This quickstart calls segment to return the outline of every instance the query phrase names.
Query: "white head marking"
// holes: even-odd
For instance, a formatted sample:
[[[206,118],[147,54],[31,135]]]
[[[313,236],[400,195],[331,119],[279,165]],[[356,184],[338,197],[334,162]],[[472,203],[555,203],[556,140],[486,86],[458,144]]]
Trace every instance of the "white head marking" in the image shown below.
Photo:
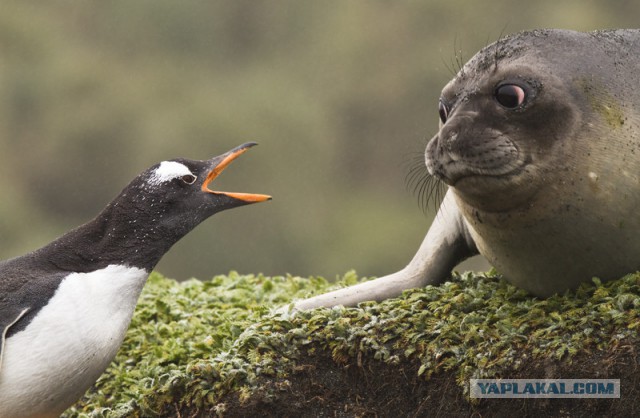
[[[171,180],[175,178],[187,175],[193,175],[193,173],[183,164],[173,161],[163,161],[155,171],[151,175],[149,178],[148,183],[155,186],[159,185],[163,183]]]

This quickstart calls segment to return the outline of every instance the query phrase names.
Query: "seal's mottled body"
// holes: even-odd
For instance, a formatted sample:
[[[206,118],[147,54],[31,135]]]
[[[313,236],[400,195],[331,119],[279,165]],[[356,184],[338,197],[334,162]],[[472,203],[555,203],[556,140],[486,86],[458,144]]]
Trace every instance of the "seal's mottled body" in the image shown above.
[[[640,50],[640,30],[623,30],[583,33],[560,30],[542,30],[515,34],[486,47],[470,60],[443,90],[441,98],[441,127],[426,147],[426,163],[430,173],[448,185],[449,190],[428,234],[411,263],[401,271],[365,284],[298,303],[297,308],[353,303],[397,295],[404,288],[441,283],[455,265],[470,255],[480,253],[512,283],[542,297],[573,288],[595,276],[607,281],[640,269]]]

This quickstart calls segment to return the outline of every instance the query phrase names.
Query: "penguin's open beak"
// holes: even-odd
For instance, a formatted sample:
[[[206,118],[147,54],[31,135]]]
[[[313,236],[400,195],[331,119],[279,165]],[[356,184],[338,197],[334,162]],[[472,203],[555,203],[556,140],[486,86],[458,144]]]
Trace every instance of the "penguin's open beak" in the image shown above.
[[[219,157],[217,157],[213,160],[219,160],[208,173],[206,178],[203,183],[201,188],[203,192],[227,196],[249,203],[255,203],[270,200],[272,196],[260,194],[236,193],[213,191],[208,187],[211,182],[220,175],[225,168],[234,160],[249,149],[258,143],[245,143],[231,150]]]

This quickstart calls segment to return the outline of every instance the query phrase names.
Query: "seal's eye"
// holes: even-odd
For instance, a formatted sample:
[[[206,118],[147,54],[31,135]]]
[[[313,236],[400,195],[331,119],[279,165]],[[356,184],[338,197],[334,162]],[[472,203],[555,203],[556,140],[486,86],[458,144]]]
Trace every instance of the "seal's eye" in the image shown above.
[[[196,175],[188,174],[181,177],[181,180],[187,184],[193,184],[197,179]]]
[[[446,105],[441,98],[439,101],[439,115],[440,119],[443,124],[447,121],[449,110]]]
[[[525,100],[526,95],[524,89],[518,85],[512,84],[505,84],[498,87],[495,91],[494,95],[499,104],[509,109],[514,109],[523,104]]]

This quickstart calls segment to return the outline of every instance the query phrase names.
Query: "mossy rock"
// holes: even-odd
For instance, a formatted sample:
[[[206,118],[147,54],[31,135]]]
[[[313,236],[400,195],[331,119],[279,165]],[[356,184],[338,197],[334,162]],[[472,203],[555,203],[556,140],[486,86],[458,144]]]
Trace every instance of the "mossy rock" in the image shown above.
[[[359,281],[353,272],[332,284],[321,278],[277,277],[231,274],[206,281],[192,280],[180,283],[153,273],[145,287],[123,346],[109,369],[79,403],[65,413],[64,417],[235,416],[452,416],[459,415],[522,416],[548,414],[559,416],[640,416],[638,353],[640,318],[640,274],[629,275],[617,281],[602,284],[597,280],[565,295],[538,300],[494,275],[459,274],[443,285],[407,291],[400,297],[379,303],[365,302],[357,308],[320,309],[289,315],[275,310],[293,300]],[[621,380],[621,399],[469,400],[468,393],[469,378],[609,378]]]

